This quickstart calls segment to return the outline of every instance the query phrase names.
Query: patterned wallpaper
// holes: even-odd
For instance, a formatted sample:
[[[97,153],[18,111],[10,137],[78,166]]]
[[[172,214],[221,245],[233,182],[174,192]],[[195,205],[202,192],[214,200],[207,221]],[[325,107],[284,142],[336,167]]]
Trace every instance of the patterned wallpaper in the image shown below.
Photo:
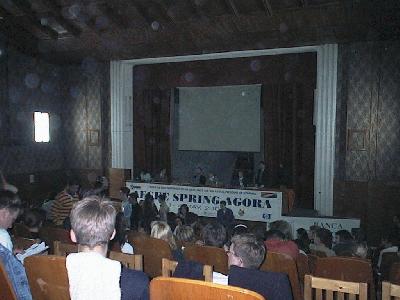
[[[109,75],[108,64],[101,63],[89,58],[84,60],[81,65],[71,66],[55,65],[18,53],[12,49],[8,49],[6,58],[0,59],[0,86],[1,90],[0,99],[0,154],[0,168],[7,174],[23,174],[48,171],[71,169],[101,169],[108,166],[109,132]],[[51,142],[43,144],[33,143],[33,111],[44,111],[50,113]],[[88,130],[92,130],[92,141],[88,140]]]
[[[400,179],[400,133],[399,129],[400,121],[400,89],[398,83],[400,79],[400,42],[371,42],[369,43],[357,43],[341,45],[339,49],[337,122],[336,147],[336,178],[353,181],[390,180],[396,181]]]

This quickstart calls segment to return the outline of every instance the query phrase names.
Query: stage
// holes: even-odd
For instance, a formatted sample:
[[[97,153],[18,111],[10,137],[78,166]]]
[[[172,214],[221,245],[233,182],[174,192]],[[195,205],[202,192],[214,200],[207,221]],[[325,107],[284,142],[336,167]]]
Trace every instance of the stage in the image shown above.
[[[188,205],[190,211],[200,216],[207,217],[216,217],[218,209],[220,208],[220,201],[226,201],[227,207],[232,210],[236,220],[240,220],[269,223],[278,220],[285,220],[291,224],[293,232],[299,228],[303,228],[307,229],[312,225],[317,225],[321,227],[326,228],[333,232],[344,229],[350,231],[354,228],[360,228],[360,220],[358,219],[318,216],[286,216],[294,201],[288,197],[288,191],[256,189],[241,189],[221,188],[205,186],[176,185],[170,184],[148,183],[127,181],[126,185],[132,192],[137,191],[140,199],[143,199],[146,193],[152,194],[155,199],[161,194],[165,195],[167,204],[170,208],[170,211],[177,213],[179,208],[183,204]],[[158,206],[158,201],[154,202]]]

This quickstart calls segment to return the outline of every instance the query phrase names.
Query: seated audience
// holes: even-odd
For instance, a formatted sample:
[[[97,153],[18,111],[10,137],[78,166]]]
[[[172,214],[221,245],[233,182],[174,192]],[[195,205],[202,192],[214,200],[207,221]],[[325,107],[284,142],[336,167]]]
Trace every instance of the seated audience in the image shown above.
[[[288,222],[281,220],[270,223],[270,230],[266,234],[266,238],[265,245],[268,251],[270,251],[287,254],[293,258],[296,259],[299,253],[299,249],[295,242],[291,241],[292,237],[291,230],[290,226]]]
[[[142,225],[145,231],[145,232],[149,234],[151,230],[151,223],[157,219],[158,212],[157,208],[154,203],[154,199],[152,195],[148,192],[145,196],[145,199],[143,203],[142,212],[143,212],[142,217],[143,223]]]
[[[125,222],[124,218],[124,214],[121,212],[117,214],[115,224],[115,231],[116,233],[114,237],[110,242],[110,249],[114,251],[120,252],[128,254],[134,254],[134,250],[132,245],[127,241],[127,230],[128,228],[126,223]]]
[[[102,200],[97,197],[90,197],[77,202],[74,206],[71,212],[71,240],[78,243],[78,247],[79,253],[72,253],[67,256],[66,263],[68,274],[70,294],[72,300],[81,299],[149,299],[149,282],[147,276],[142,272],[125,268],[119,262],[106,258],[108,241],[114,237],[115,233],[115,224],[116,212],[111,202]]]
[[[37,209],[32,209],[24,212],[23,217],[23,222],[26,226],[30,232],[30,238],[34,238],[35,239],[39,238],[39,230],[42,226],[42,225],[45,220],[45,214],[46,214],[43,210],[43,213]]]
[[[151,237],[158,239],[160,239],[166,241],[169,245],[171,249],[174,260],[179,261],[183,260],[183,254],[181,250],[177,245],[171,229],[167,223],[165,222],[160,221],[156,221],[151,224]]]
[[[183,204],[179,207],[178,212],[178,216],[182,221],[184,225],[191,225],[195,222],[197,221],[198,217],[197,215],[189,211],[189,207],[185,204]]]
[[[59,226],[63,225],[64,219],[68,217],[73,206],[76,201],[78,201],[78,197],[77,193],[80,187],[78,181],[72,179],[68,184],[64,190],[59,193],[53,203],[51,208],[50,215],[52,220],[55,225]]]
[[[188,244],[194,244],[196,241],[193,228],[189,226],[185,225],[183,225],[176,228],[176,230],[175,235],[177,239],[182,246],[184,246]]]
[[[258,241],[255,235],[249,234],[240,234],[232,237],[231,245],[228,252],[228,263],[230,268],[228,278],[228,284],[234,286],[248,289],[256,292],[260,294],[268,300],[291,300],[292,296],[290,284],[287,275],[282,273],[260,271],[258,269],[263,262],[265,257],[266,251],[262,242]]]
[[[120,188],[120,198],[122,202],[121,205],[124,218],[124,222],[125,222],[128,228],[130,228],[130,224],[132,211],[132,205],[129,199],[130,188],[124,186]]]
[[[166,202],[166,195],[164,194],[162,194],[158,196],[158,200],[160,204],[159,211],[159,219],[162,221],[167,222],[168,220],[169,207]]]
[[[332,248],[336,255],[339,256],[353,256],[353,248],[355,244],[355,243],[352,236],[350,232],[346,230],[340,230],[335,233],[335,240],[336,244]]]
[[[382,261],[382,257],[384,253],[398,252],[399,250],[397,237],[393,236],[394,235],[389,235],[389,236],[382,239],[381,244],[381,248],[382,250],[380,251],[378,260],[377,265],[379,269],[380,266]]]
[[[140,225],[141,225],[143,214],[142,210],[142,206],[140,206],[138,202],[138,198],[139,196],[137,192],[134,192],[129,194],[129,200],[131,204],[132,210],[130,223],[131,227],[131,229],[138,230]]]
[[[207,246],[211,246],[220,248],[224,248],[223,247],[226,241],[227,236],[225,227],[219,223],[213,222],[214,223],[210,223],[203,227],[202,233],[203,245]]]
[[[0,190],[0,260],[8,276],[18,300],[28,300],[32,299],[28,281],[24,268],[20,261],[13,255],[13,245],[10,236],[7,231],[7,229],[12,227],[12,225],[18,216],[21,206],[21,200],[17,195],[10,191]]]
[[[226,207],[226,201],[220,201],[220,208],[217,212],[217,222],[221,224],[228,230],[230,230],[235,220],[232,210]]]
[[[368,253],[368,248],[366,244],[364,243],[353,243],[352,250],[352,257],[362,258],[363,259],[367,259]]]
[[[310,249],[313,251],[319,251],[325,253],[327,257],[334,256],[335,256],[335,252],[331,249],[332,247],[332,233],[327,229],[323,228],[319,228],[316,232],[314,240],[314,243],[310,245]]]
[[[299,251],[303,253],[304,254],[310,254],[310,246],[311,242],[308,235],[307,231],[303,228],[300,228],[296,230],[297,235],[297,239],[295,241],[299,249]]]

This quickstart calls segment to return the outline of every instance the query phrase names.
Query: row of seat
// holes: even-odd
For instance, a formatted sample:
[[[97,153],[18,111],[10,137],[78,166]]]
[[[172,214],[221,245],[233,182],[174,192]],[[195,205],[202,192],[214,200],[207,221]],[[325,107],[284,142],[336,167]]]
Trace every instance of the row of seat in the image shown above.
[[[220,299],[257,300],[265,299],[260,295],[244,289],[227,286],[223,286],[207,282],[211,280],[212,272],[212,266],[205,266],[203,270],[205,277],[205,282],[190,280],[173,278],[169,278],[174,271],[178,263],[163,258],[163,278],[157,277],[151,281],[150,290],[150,298],[156,300],[189,299]],[[51,299],[69,300],[69,294],[68,277],[65,262],[66,258],[62,256],[45,255],[41,256],[34,256],[26,258],[25,263],[26,270],[33,297],[38,300]],[[358,300],[368,300],[367,284],[335,280],[305,275],[304,295],[304,300],[321,299],[345,299],[345,295],[348,294],[348,300],[356,299],[355,295],[358,295]],[[0,295],[0,299],[8,299],[12,300],[16,299],[14,291],[1,263],[0,265]],[[393,297],[400,297],[400,286],[385,282],[382,285],[382,300],[389,300]],[[59,245],[62,250],[64,245]]]

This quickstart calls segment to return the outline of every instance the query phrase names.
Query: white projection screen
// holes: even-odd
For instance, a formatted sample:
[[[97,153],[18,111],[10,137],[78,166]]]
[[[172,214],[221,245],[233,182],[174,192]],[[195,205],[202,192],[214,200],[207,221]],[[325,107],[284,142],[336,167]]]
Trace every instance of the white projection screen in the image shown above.
[[[246,85],[203,87],[184,87],[178,88],[179,94],[179,109],[178,111],[179,125],[178,150],[212,151],[253,152],[260,152],[260,107],[261,85],[256,85]]]

